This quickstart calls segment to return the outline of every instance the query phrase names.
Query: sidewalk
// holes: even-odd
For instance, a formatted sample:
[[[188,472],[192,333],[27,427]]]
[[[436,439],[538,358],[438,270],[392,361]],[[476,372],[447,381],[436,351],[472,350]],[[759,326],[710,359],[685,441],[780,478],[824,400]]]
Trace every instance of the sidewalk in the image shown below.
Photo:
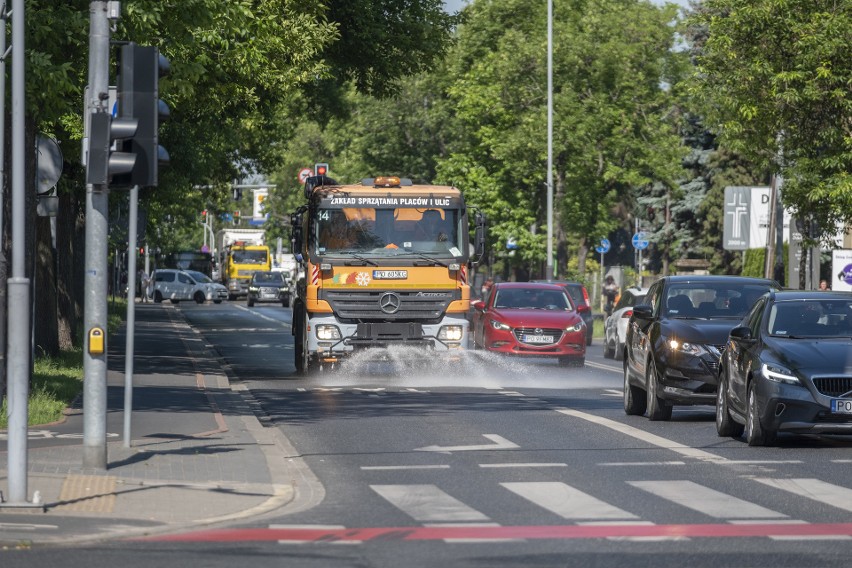
[[[298,509],[297,496],[321,490],[279,429],[263,427],[252,411],[250,394],[237,384],[232,388],[216,354],[171,305],[137,304],[131,448],[123,447],[125,336],[124,329],[109,339],[107,470],[82,469],[82,403],[62,423],[31,428],[28,456],[28,499],[37,491],[46,510],[0,508],[0,545],[74,543],[183,530],[201,526],[244,521],[274,512],[283,513],[287,504]],[[6,436],[0,438],[0,491],[8,495]]]

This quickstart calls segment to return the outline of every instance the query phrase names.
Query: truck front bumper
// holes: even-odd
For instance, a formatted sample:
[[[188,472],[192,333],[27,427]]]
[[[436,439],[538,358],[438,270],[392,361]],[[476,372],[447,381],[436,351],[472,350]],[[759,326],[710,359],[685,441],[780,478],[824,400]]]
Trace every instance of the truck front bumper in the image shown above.
[[[462,316],[446,316],[437,324],[424,324],[408,322],[356,324],[341,323],[334,316],[314,317],[309,320],[308,350],[316,355],[320,361],[335,361],[359,350],[375,348],[382,349],[395,346],[407,346],[449,353],[466,349],[468,344],[469,322]]]

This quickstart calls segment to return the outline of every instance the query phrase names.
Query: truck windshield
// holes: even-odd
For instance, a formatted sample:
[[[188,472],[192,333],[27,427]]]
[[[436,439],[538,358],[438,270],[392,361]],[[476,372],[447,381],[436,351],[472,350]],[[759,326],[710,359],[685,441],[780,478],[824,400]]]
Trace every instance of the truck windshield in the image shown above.
[[[267,252],[263,250],[242,250],[238,249],[232,251],[231,256],[233,262],[240,264],[265,264],[267,261]]]
[[[376,256],[398,256],[410,253],[420,253],[435,257],[445,258],[462,256],[463,246],[461,240],[463,232],[460,227],[460,212],[456,209],[437,209],[396,208],[382,209],[345,208],[341,209],[319,209],[314,230],[315,253],[322,255],[353,254]]]

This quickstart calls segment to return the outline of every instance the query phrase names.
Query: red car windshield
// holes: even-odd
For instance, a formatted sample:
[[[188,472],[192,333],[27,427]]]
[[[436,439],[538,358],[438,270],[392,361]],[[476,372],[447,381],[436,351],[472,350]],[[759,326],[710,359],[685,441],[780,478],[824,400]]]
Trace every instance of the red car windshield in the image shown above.
[[[571,306],[565,293],[558,290],[536,289],[508,288],[498,290],[494,302],[494,307],[498,309],[538,309],[561,310],[570,310]]]

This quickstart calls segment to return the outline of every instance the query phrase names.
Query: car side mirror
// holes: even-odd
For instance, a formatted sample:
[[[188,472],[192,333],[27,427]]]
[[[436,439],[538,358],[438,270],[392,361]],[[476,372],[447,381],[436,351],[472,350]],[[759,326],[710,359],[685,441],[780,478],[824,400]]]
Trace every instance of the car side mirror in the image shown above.
[[[633,313],[632,317],[638,319],[647,320],[652,319],[653,315],[652,308],[650,305],[638,305],[633,307]]]
[[[579,313],[583,313],[591,311],[591,307],[587,305],[578,305],[575,310]]]
[[[485,307],[485,302],[481,300],[476,300],[478,301],[473,302],[472,306],[475,310],[480,311],[484,311]]]
[[[731,338],[743,341],[754,341],[750,327],[746,326],[739,326],[732,329],[730,333]]]

